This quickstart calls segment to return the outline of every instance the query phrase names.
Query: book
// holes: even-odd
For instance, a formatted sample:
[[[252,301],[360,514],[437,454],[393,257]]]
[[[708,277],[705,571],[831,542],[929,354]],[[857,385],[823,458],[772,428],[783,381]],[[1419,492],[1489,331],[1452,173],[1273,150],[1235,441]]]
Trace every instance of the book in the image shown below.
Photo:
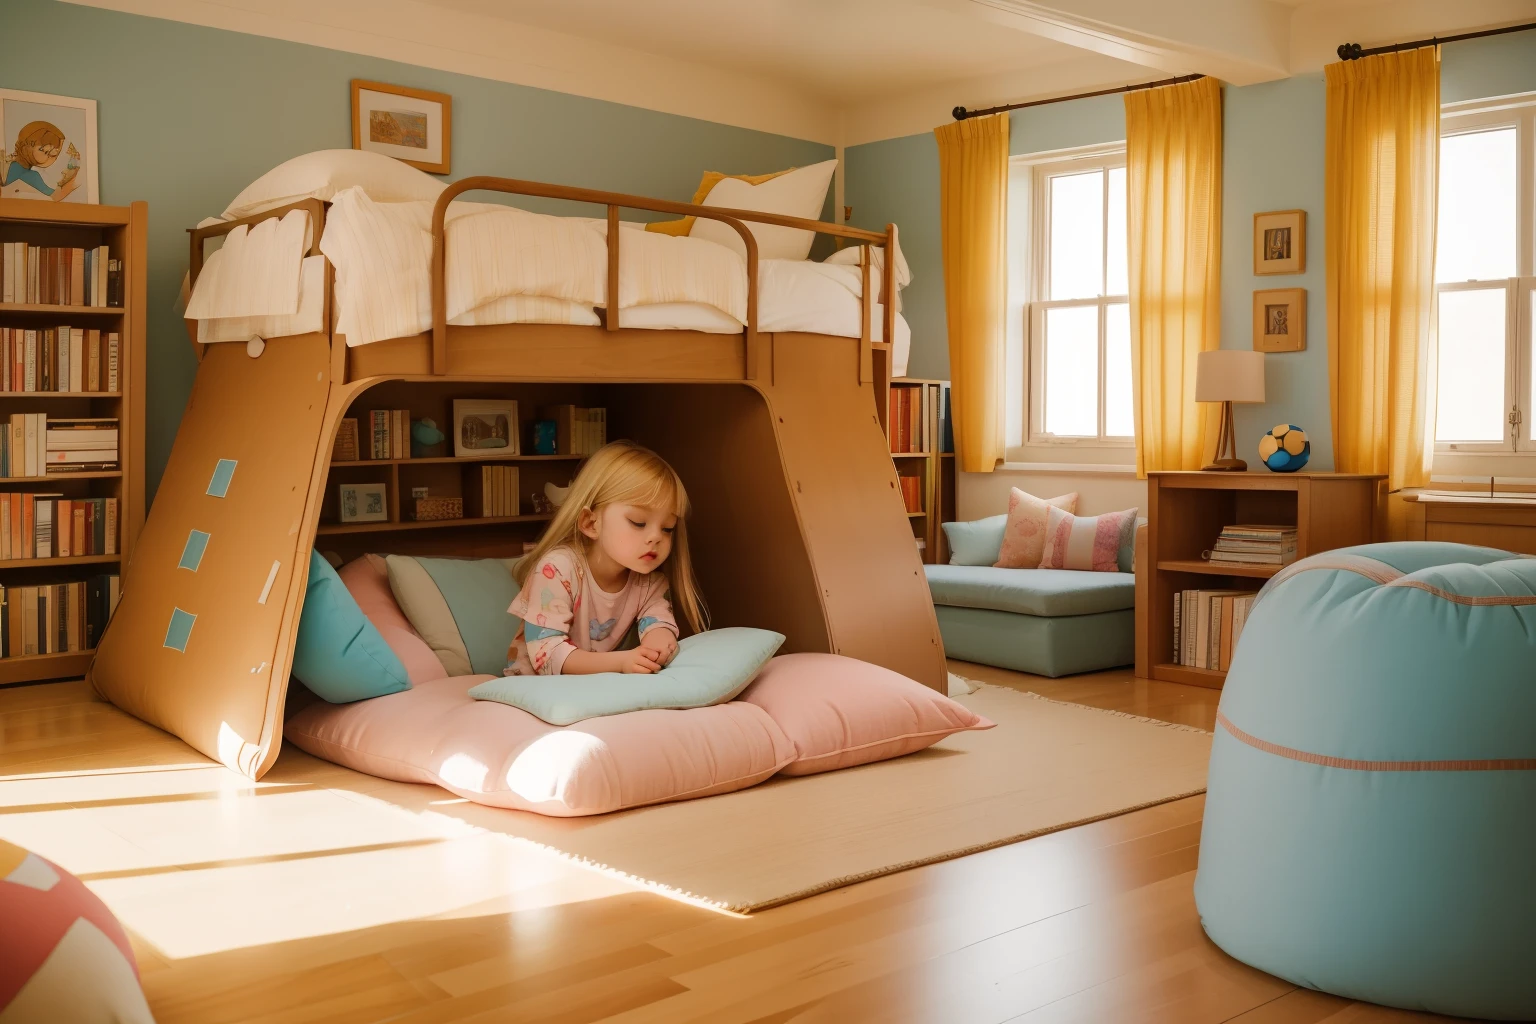
[[[339,425],[336,439],[333,447],[332,462],[348,462],[359,461],[358,446],[358,419],[349,417],[341,420]]]
[[[106,341],[104,345],[106,352],[106,392],[115,394],[120,392],[119,367],[119,333],[110,331],[106,336]],[[118,302],[112,305],[122,305]]]

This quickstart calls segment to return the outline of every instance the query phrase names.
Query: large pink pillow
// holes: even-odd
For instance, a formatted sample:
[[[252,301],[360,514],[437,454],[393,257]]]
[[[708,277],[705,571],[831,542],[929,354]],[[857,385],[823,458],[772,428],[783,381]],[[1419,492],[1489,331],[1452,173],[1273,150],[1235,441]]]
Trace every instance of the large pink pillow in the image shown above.
[[[1077,517],[1058,508],[1050,508],[1044,549],[1039,567],[1102,572],[1120,572],[1119,555],[1122,548],[1131,542],[1135,530],[1138,508],[1091,517]]]
[[[767,712],[795,745],[795,761],[781,771],[786,775],[807,775],[878,761],[921,750],[958,731],[990,729],[995,724],[934,690],[886,668],[842,656],[822,653],[796,653],[773,658],[737,701],[752,703]]]
[[[317,703],[295,714],[284,726],[284,737],[311,754],[364,773],[397,781],[435,784],[476,803],[555,816],[578,816],[739,790],[763,781],[796,759],[795,746],[763,708],[739,701],[688,710],[648,710],[590,719],[571,726],[556,728],[513,706],[469,698],[468,688],[491,677],[480,675],[431,680],[401,692],[344,705]]]
[[[413,687],[430,680],[445,678],[447,673],[436,654],[413,628],[400,609],[389,586],[386,564],[382,556],[367,554],[342,566],[338,571],[338,575],[366,617],[379,631],[386,643],[401,661]]]
[[[1053,507],[1075,514],[1078,500],[1077,491],[1046,500],[1036,497],[1018,488],[1011,488],[1007,521],[996,567],[1013,568],[1036,568],[1040,566],[1044,547],[1049,512]]]

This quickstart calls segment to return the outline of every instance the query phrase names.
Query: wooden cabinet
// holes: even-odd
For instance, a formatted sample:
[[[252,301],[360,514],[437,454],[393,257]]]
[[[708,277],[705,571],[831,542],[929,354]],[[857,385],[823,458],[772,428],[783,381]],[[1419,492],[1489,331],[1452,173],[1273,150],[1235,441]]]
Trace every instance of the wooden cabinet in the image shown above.
[[[913,533],[924,563],[946,562],[950,556],[941,523],[953,520],[956,506],[956,465],[945,425],[943,410],[949,400],[950,381],[904,377],[891,379],[883,406],[885,429]]]
[[[1217,566],[1204,559],[1225,526],[1242,523],[1296,526],[1299,558],[1330,549],[1371,542],[1376,511],[1385,483],[1385,476],[1312,473],[1279,474],[1267,473],[1158,472],[1148,474],[1147,527],[1140,556],[1137,609],[1137,676],[1220,688],[1226,673],[1173,663],[1173,600],[1180,591],[1200,589],[1258,590],[1281,566]]]
[[[1420,493],[1407,499],[1408,520],[1404,539],[1448,542],[1485,546],[1526,554],[1536,554],[1536,494],[1489,495],[1485,494],[1432,494]]]

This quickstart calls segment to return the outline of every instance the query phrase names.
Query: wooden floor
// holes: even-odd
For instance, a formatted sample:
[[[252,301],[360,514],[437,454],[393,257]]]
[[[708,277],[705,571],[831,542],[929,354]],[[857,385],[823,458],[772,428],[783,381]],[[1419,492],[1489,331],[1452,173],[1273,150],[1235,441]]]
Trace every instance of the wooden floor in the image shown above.
[[[406,812],[353,774],[289,748],[259,785],[211,764],[183,744],[92,699],[82,683],[0,690],[0,836],[44,854],[82,877],[118,914],[133,937],[148,998],[160,1024],[242,1022],[720,1022],[746,1024],[1046,1022],[1208,1024],[1353,1024],[1445,1020],[1344,1001],[1295,987],[1227,958],[1203,937],[1192,901],[1203,798],[1183,800],[998,849],[861,883],[742,919],[677,903],[470,826],[448,814]],[[1064,699],[1211,729],[1217,692],[1105,673],[1054,682],[954,662],[959,673]]]

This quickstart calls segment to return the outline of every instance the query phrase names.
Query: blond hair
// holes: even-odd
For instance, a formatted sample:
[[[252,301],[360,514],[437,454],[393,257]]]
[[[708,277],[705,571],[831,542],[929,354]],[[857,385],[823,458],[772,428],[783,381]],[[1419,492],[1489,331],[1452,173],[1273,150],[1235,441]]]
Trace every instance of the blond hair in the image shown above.
[[[608,504],[627,504],[650,508],[670,508],[677,516],[671,554],[661,568],[668,578],[674,610],[679,611],[695,632],[707,628],[707,614],[693,574],[687,540],[686,519],[690,507],[682,479],[666,461],[652,451],[628,441],[614,441],[587,458],[570,487],[568,494],[533,551],[518,561],[514,574],[520,588],[532,570],[553,548],[568,545],[586,558],[592,542],[580,529],[581,512],[588,511],[596,515]]]

